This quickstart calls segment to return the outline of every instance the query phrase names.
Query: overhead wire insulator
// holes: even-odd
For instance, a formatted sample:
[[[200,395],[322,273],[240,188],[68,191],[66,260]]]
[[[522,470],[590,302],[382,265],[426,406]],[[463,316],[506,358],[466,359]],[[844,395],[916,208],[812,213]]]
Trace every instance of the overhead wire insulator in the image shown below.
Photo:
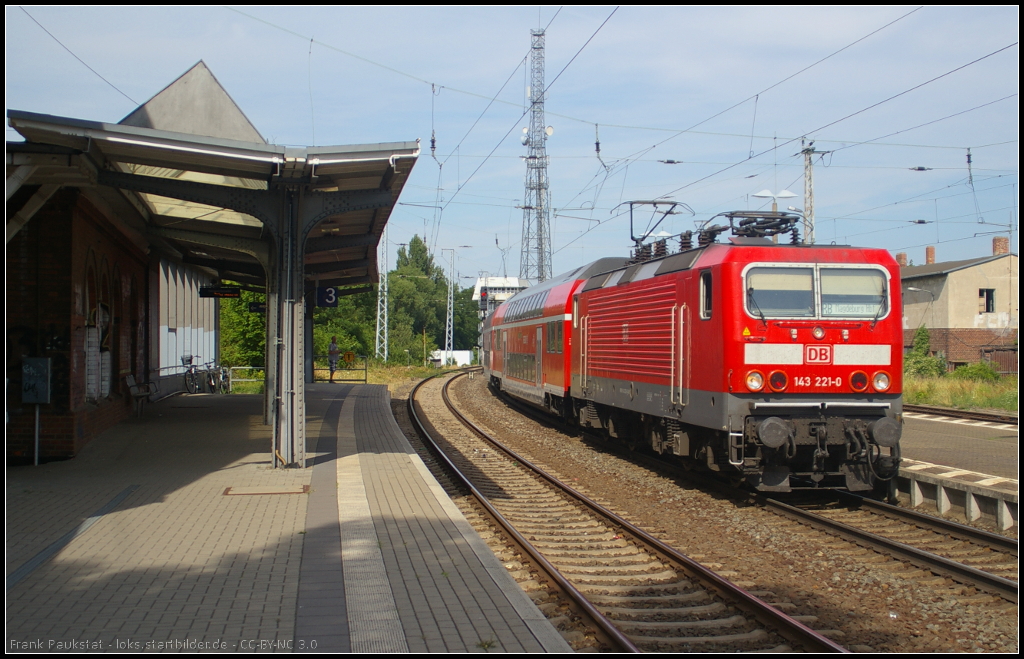
[[[599,161],[607,172],[609,168],[603,161],[600,154],[600,142],[598,130],[598,124],[595,123],[595,148],[596,156]]]

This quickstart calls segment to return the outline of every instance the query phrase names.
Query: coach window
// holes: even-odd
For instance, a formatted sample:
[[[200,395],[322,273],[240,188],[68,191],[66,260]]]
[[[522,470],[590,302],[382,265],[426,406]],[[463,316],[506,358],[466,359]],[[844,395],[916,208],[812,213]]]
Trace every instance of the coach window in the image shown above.
[[[712,275],[711,271],[703,271],[700,276],[701,312],[701,319],[710,319],[712,315]]]

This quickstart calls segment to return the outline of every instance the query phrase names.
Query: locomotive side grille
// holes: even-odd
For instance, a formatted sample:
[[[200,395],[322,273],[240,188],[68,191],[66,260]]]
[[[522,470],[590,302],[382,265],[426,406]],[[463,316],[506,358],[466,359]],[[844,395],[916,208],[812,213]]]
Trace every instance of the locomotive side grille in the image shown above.
[[[673,306],[675,302],[675,281],[669,281],[637,290],[621,289],[604,289],[589,301],[590,324],[588,329],[589,337],[588,372],[604,371],[620,374],[629,379],[636,376],[664,378],[672,378],[673,322]]]

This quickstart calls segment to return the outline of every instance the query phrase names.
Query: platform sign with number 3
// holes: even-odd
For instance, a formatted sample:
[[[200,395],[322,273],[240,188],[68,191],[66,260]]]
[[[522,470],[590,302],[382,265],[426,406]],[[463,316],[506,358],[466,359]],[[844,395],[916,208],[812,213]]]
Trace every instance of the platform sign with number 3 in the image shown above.
[[[316,307],[338,307],[338,300],[337,289],[334,287],[317,287]]]

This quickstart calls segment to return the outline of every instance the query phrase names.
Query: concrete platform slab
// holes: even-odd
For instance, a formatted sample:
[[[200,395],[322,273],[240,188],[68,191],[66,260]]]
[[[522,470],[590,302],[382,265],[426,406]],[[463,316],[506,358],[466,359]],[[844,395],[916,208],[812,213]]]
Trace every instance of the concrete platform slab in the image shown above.
[[[384,386],[321,385],[307,388],[310,469],[270,469],[269,429],[262,425],[260,396],[180,396],[149,406],[142,419],[130,419],[97,438],[73,461],[7,469],[7,649],[64,651],[88,642],[88,650],[323,651],[569,651],[569,647],[527,598],[441,490],[395,425]]]

